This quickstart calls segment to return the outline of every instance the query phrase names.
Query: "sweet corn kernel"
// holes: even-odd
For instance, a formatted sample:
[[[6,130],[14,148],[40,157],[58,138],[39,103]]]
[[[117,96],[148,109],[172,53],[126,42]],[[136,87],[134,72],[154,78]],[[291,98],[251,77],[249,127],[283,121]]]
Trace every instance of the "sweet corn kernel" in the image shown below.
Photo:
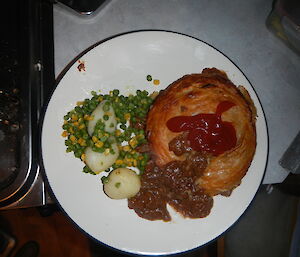
[[[83,138],[83,141],[79,144],[82,146],[86,146],[87,145],[85,140]]]
[[[125,161],[124,159],[126,165],[131,166],[131,162],[130,159],[126,158],[125,157]]]
[[[72,136],[71,134],[70,139],[72,142],[76,142],[77,140],[75,136],[73,134]]]
[[[74,114],[71,116],[71,118],[73,121],[77,121],[78,120],[78,116]]]
[[[68,136],[68,132],[67,131],[63,131],[62,133],[62,137],[67,137]]]
[[[112,113],[110,112],[105,112],[104,115],[111,116],[112,116]]]
[[[110,149],[108,148],[106,148],[104,152],[104,155],[109,155],[110,153]]]
[[[83,105],[85,103],[83,101],[79,101],[75,104],[78,106]]]
[[[124,113],[124,118],[127,120],[131,119],[130,118],[130,113],[126,113],[125,115]]]
[[[79,138],[78,141],[78,143],[82,146],[86,146],[86,142],[83,138]]]
[[[137,164],[137,160],[133,160],[133,164],[136,168]]]
[[[96,143],[95,146],[98,146],[96,147],[101,148],[104,144],[104,143],[100,141]]]
[[[85,120],[93,120],[94,118],[94,116],[92,116],[85,114],[84,117]]]
[[[140,134],[136,136],[138,137],[136,138],[140,139],[144,139],[146,137],[142,134]]]
[[[71,126],[69,129],[69,132],[73,134],[74,132],[73,128]]]
[[[92,136],[92,141],[95,143],[99,141],[99,140],[96,136]]]
[[[117,159],[115,163],[118,165],[120,165],[124,163],[124,161],[119,159],[118,160]]]
[[[100,141],[96,143],[95,146],[99,148],[103,147],[104,143]]]
[[[85,161],[85,154],[82,154],[81,156],[81,160],[84,161]]]
[[[159,85],[160,84],[160,80],[156,79],[154,79],[153,82],[154,85]]]
[[[116,129],[115,134],[117,137],[121,135],[122,132],[119,130],[117,130]]]
[[[127,146],[123,146],[123,151],[130,151],[131,150],[130,146],[126,145]]]
[[[79,122],[74,122],[73,125],[77,127],[79,126]]]
[[[80,130],[85,128],[85,124],[82,124],[78,127]]]
[[[129,142],[129,144],[133,149],[137,144],[138,142],[136,138],[132,138]]]
[[[156,91],[151,94],[150,95],[151,98],[154,99],[158,96],[159,92],[157,91]]]

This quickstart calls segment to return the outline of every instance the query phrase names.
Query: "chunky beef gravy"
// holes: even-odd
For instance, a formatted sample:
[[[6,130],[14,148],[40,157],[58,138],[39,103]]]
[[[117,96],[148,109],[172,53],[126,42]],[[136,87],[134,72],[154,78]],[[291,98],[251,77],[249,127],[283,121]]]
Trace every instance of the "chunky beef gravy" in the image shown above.
[[[177,138],[178,142],[173,141],[170,145],[171,148],[177,146],[186,150],[180,151],[180,154],[185,153],[187,157],[185,161],[173,161],[161,168],[155,165],[153,160],[149,161],[144,172],[141,177],[142,186],[138,194],[128,200],[128,205],[130,209],[134,209],[137,214],[141,217],[150,220],[159,220],[170,221],[171,219],[170,215],[167,209],[167,203],[171,206],[185,217],[190,218],[202,218],[208,216],[213,205],[213,198],[203,193],[203,192],[195,183],[196,179],[200,177],[207,165],[207,155],[200,152],[190,151],[190,150],[185,141],[183,146],[184,137]]]

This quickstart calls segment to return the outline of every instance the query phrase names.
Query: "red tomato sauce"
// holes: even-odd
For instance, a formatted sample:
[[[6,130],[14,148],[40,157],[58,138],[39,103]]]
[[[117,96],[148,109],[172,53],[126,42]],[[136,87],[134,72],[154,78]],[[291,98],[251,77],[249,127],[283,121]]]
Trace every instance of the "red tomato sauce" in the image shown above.
[[[166,124],[169,130],[173,132],[179,132],[188,131],[188,139],[191,143],[191,147],[196,151],[204,151],[212,154],[216,156],[221,154],[235,147],[237,141],[235,129],[231,122],[222,121],[221,116],[224,112],[228,110],[236,104],[229,101],[222,101],[217,107],[216,113],[212,114],[208,113],[202,113],[197,115],[191,116],[177,116],[172,118],[168,120]]]

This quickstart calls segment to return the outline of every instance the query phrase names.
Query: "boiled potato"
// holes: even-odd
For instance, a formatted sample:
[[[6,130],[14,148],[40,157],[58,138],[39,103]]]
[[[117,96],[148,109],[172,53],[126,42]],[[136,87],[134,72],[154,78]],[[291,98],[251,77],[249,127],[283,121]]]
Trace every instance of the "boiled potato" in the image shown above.
[[[108,110],[106,111],[103,110],[103,108],[105,104],[107,101],[105,100],[101,102],[92,113],[91,116],[93,116],[93,119],[88,122],[88,132],[90,136],[92,136],[97,122],[98,122],[101,118],[105,125],[105,131],[110,132],[110,133],[115,131],[116,125],[117,123],[115,113],[113,107],[110,105]],[[105,114],[109,114],[108,117],[109,117],[108,120],[104,120],[103,117]]]
[[[114,154],[110,153],[109,154],[101,153],[93,151],[91,147],[87,147],[85,151],[85,162],[88,167],[94,172],[97,174],[100,172],[105,170],[113,165],[113,164],[117,159],[119,154],[119,150],[116,143],[112,143],[112,149],[113,149],[115,153]]]
[[[107,181],[104,185],[104,191],[110,198],[115,199],[124,199],[132,197],[138,193],[140,189],[141,185],[141,182],[139,177],[133,170],[126,168],[119,168],[114,170],[113,170],[108,177]]]

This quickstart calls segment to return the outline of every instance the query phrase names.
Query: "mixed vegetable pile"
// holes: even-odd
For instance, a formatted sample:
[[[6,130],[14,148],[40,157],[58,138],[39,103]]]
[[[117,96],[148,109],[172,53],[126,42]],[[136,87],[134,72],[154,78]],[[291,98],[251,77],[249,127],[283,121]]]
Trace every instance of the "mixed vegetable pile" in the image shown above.
[[[67,152],[73,152],[75,157],[81,159],[85,164],[82,172],[93,174],[97,174],[104,171],[109,175],[101,178],[104,185],[104,191],[112,198],[128,198],[139,191],[140,181],[138,175],[142,173],[149,158],[147,154],[138,152],[136,148],[146,143],[145,132],[144,127],[147,114],[154,99],[145,91],[137,90],[135,95],[124,96],[120,94],[119,90],[114,89],[107,94],[102,94],[92,91],[92,97],[81,102],[78,102],[75,108],[67,113],[64,117],[63,131],[62,136],[66,138],[65,143]],[[134,167],[138,169],[138,174],[128,167]],[[109,187],[113,189],[112,196],[111,193]],[[122,192],[128,190],[129,189],[133,192]],[[133,190],[132,182],[136,188]]]

